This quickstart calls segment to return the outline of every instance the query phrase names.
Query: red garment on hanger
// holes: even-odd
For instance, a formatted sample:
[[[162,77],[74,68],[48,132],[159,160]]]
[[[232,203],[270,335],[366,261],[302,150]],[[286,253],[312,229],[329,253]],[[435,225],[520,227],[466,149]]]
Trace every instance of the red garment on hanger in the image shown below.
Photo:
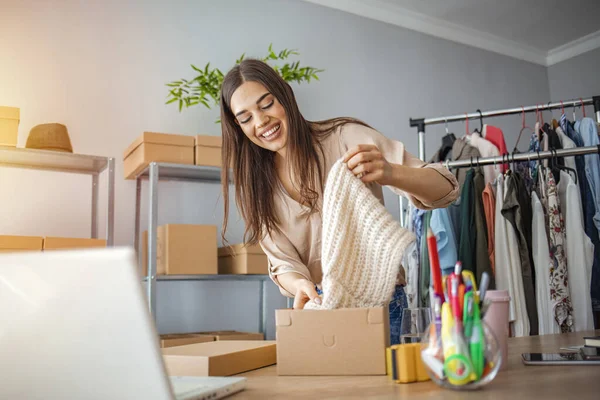
[[[497,147],[501,155],[508,154],[503,133],[501,129],[497,127],[485,124],[484,127],[484,131],[483,136],[495,146]],[[509,164],[501,164],[500,167],[502,173],[505,173],[509,168]]]

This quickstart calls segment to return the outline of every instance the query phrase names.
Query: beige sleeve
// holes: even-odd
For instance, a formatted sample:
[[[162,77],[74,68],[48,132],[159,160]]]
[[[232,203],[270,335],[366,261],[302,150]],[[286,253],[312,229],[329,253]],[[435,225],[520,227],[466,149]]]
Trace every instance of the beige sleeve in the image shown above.
[[[340,135],[340,139],[345,151],[360,144],[373,144],[377,146],[387,161],[394,164],[399,164],[415,168],[432,168],[451,183],[452,189],[438,200],[425,204],[411,194],[394,187],[388,186],[391,190],[397,194],[408,198],[415,207],[426,210],[448,207],[457,197],[459,193],[459,186],[456,177],[440,163],[429,164],[422,161],[417,157],[406,151],[403,143],[386,137],[377,130],[357,124],[347,124],[341,130]]]
[[[310,272],[301,260],[299,255],[296,249],[285,235],[284,233],[280,233],[272,232],[272,235],[266,235],[264,239],[260,242],[261,247],[267,256],[269,267],[268,265],[269,276],[279,288],[282,295],[289,297],[294,297],[293,294],[286,290],[278,281],[277,276],[284,273],[294,272],[312,281]]]

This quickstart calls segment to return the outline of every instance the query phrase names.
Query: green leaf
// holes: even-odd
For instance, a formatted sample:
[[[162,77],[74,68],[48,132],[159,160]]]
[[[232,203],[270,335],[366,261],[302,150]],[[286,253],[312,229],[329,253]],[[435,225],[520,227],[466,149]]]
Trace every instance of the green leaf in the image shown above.
[[[169,100],[164,104],[170,104],[178,100],[176,99],[178,98],[173,98]]]

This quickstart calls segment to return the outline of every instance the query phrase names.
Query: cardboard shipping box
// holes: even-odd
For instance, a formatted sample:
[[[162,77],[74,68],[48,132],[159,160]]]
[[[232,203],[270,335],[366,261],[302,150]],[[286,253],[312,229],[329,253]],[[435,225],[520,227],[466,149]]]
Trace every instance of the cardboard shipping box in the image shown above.
[[[16,147],[17,143],[18,135],[18,128],[20,120],[20,109],[13,107],[0,106],[0,146],[5,146]]]
[[[216,340],[264,340],[264,334],[260,333],[243,332],[233,331],[214,331],[210,332],[198,332],[193,334],[202,335],[207,335],[212,337]]]
[[[218,251],[218,270],[219,274],[268,274],[268,260],[260,245],[246,246],[243,244],[232,245],[234,246],[221,247]]]
[[[62,250],[69,249],[92,248],[106,247],[106,239],[77,238],[58,237],[44,237],[43,244],[43,250]]]
[[[214,336],[207,335],[191,334],[165,334],[160,336],[160,347],[165,348],[186,345],[192,344],[199,343],[211,342],[215,340]]]
[[[217,227],[213,225],[171,224],[157,226],[157,275],[218,274],[217,247]],[[148,232],[144,231],[142,237],[142,251],[143,275],[147,275]]]
[[[149,132],[145,132],[140,136],[125,150],[123,157],[123,167],[125,179],[135,179],[137,175],[143,171],[151,162],[158,162],[194,165],[194,137],[185,135]]]
[[[330,310],[294,310],[288,309],[276,310],[277,367],[278,375],[386,375],[386,349],[389,344],[389,313],[387,307],[340,309]]]
[[[0,253],[14,252],[27,251],[41,251],[43,247],[43,237],[33,236],[0,235]]]
[[[221,167],[222,165],[221,149],[222,145],[222,136],[197,135],[195,138],[195,165]]]
[[[166,348],[162,349],[163,356],[168,374],[172,376],[229,376],[275,364],[277,359],[275,341],[215,341],[211,342]]]

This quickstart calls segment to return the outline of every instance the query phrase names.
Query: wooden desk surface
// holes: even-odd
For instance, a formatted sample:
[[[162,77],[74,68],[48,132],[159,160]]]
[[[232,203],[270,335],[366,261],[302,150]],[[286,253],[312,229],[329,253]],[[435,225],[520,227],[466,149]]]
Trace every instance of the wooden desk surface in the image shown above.
[[[412,399],[436,398],[453,399],[553,399],[569,400],[600,399],[600,366],[525,366],[521,360],[521,353],[532,352],[560,352],[560,347],[583,344],[583,336],[600,335],[600,330],[558,335],[549,335],[509,339],[509,352],[507,369],[499,372],[495,379],[480,391],[458,391],[443,389],[431,381],[421,383],[399,384],[391,382],[387,376],[313,376],[277,376],[276,365],[238,375],[248,378],[247,388],[231,398],[236,400],[240,399],[301,398],[308,400],[327,398],[360,398],[395,399],[404,397]],[[315,363],[319,363],[318,354],[315,354]]]

